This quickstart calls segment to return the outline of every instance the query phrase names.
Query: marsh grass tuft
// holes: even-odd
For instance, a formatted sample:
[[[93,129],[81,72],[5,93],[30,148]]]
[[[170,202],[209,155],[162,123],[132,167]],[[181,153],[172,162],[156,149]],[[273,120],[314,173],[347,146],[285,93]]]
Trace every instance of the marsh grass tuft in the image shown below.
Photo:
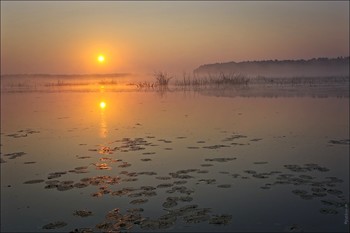
[[[173,77],[169,76],[166,72],[158,71],[159,72],[154,72],[153,76],[154,76],[156,80],[156,84],[160,86],[168,86],[169,82]]]
[[[89,83],[83,82],[75,82],[73,83],[69,82],[65,82],[61,80],[57,80],[57,82],[52,82],[44,84],[44,86],[49,87],[54,87],[71,86],[76,86],[89,85]]]
[[[224,85],[247,85],[250,81],[250,79],[245,76],[241,74],[231,73],[226,74],[222,72],[218,75],[214,75],[210,74],[204,77],[198,77],[195,73],[192,78],[191,75],[189,75],[185,73],[183,75],[183,79],[181,80],[177,80],[175,81],[175,85],[180,86],[194,86],[192,87],[206,86],[219,85],[217,86]]]

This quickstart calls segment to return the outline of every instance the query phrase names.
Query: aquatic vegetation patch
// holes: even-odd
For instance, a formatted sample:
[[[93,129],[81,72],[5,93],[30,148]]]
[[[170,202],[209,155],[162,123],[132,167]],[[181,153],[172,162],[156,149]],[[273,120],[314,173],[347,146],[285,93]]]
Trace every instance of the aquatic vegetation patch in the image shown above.
[[[73,214],[73,215],[81,217],[87,217],[92,215],[92,211],[86,210],[75,210]]]
[[[320,211],[320,213],[325,214],[333,215],[338,214],[338,211],[334,209],[328,208],[321,208]]]
[[[2,155],[10,158],[8,159],[15,159],[19,157],[21,157],[27,154],[28,153],[22,152],[15,152],[13,153],[4,154]]]
[[[139,160],[142,160],[140,161],[147,162],[152,161],[152,159],[148,158],[144,158]]]
[[[33,161],[29,161],[27,162],[22,163],[24,164],[35,164],[37,162]]]
[[[130,204],[136,205],[143,204],[149,201],[147,200],[149,199],[137,199],[130,201]]]
[[[35,184],[44,182],[44,180],[40,179],[35,179],[37,180],[33,180],[25,181],[24,184]]]
[[[226,225],[231,221],[232,217],[232,215],[224,214],[222,215],[215,215],[210,219],[209,224],[222,225]]]
[[[266,164],[269,163],[265,161],[261,161],[259,162],[253,162],[253,164],[260,165]]]
[[[67,223],[62,221],[57,221],[55,222],[49,223],[43,226],[42,229],[52,230],[53,229],[57,229],[67,226]]]
[[[336,145],[350,145],[350,139],[342,139],[340,140],[329,140],[329,141],[328,143]]]
[[[226,162],[235,160],[238,158],[232,157],[234,158],[228,157],[226,158],[209,158],[205,159],[205,161],[216,162]]]
[[[217,144],[218,145],[204,146],[201,148],[212,149],[218,149],[227,147],[231,147],[227,145]]]
[[[20,130],[15,133],[6,135],[6,136],[14,138],[18,138],[27,137],[28,135],[40,133],[41,132],[36,130],[30,129],[22,129],[24,130]]]
[[[223,185],[219,185],[216,187],[221,188],[229,188],[232,186],[229,184],[221,184]]]

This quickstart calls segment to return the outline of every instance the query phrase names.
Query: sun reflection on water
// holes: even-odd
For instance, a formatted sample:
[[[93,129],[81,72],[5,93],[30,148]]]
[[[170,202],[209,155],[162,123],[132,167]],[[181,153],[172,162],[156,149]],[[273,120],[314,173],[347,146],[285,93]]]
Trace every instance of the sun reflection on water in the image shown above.
[[[99,105],[101,110],[100,127],[100,137],[105,138],[106,138],[108,133],[106,120],[105,117],[105,110],[106,106],[107,106],[105,101],[101,101]]]

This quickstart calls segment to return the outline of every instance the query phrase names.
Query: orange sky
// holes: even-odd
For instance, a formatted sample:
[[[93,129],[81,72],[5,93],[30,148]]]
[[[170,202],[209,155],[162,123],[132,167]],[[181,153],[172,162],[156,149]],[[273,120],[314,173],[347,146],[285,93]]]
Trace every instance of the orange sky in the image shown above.
[[[66,1],[60,2],[8,2],[1,1],[1,74],[28,73],[63,73],[115,73],[119,72],[150,73],[156,70],[181,73],[185,71],[190,72],[201,64],[221,62],[269,59],[297,59],[301,58],[349,56],[349,1],[335,2],[316,1],[300,2],[285,1],[279,2],[242,2],[232,1],[216,2],[212,1],[196,2],[181,1],[177,2],[120,2],[116,1],[98,2],[86,1],[70,2]],[[98,54],[105,54],[106,60],[102,65],[97,62]]]

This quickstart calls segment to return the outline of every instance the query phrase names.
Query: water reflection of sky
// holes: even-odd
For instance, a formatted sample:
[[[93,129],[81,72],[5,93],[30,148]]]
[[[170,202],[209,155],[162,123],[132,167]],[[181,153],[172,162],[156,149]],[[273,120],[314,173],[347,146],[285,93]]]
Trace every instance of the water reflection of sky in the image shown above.
[[[226,226],[214,226],[205,222],[197,224],[184,224],[179,221],[169,230],[174,231],[255,231],[262,230],[283,231],[288,225],[297,224],[305,230],[326,231],[346,231],[343,215],[344,209],[339,209],[338,215],[323,215],[318,212],[322,206],[319,199],[304,200],[293,194],[292,190],[306,187],[287,185],[277,185],[269,190],[260,189],[264,184],[276,181],[277,174],[265,179],[242,179],[233,179],[232,174],[237,173],[243,175],[245,170],[254,170],[258,172],[280,171],[284,173],[292,173],[283,165],[315,163],[331,170],[324,173],[315,171],[306,173],[321,180],[328,176],[334,176],[345,180],[336,187],[348,196],[349,146],[329,144],[329,140],[349,139],[349,98],[267,98],[221,97],[197,95],[180,92],[169,92],[161,97],[155,92],[107,92],[29,93],[2,93],[1,112],[1,153],[6,162],[2,165],[2,206],[2,230],[41,230],[41,226],[58,219],[64,219],[68,224],[66,230],[94,225],[103,220],[106,213],[114,208],[126,209],[139,206],[130,206],[130,198],[107,195],[100,198],[92,198],[90,194],[97,191],[96,186],[62,192],[44,189],[44,184],[23,185],[24,180],[45,179],[49,173],[68,170],[87,165],[89,173],[83,174],[68,173],[60,179],[78,181],[82,178],[103,175],[127,177],[119,173],[124,170],[131,172],[156,171],[159,176],[166,176],[181,169],[199,169],[209,171],[203,174],[191,173],[195,178],[184,185],[194,190],[192,204],[213,209],[213,214],[232,214],[232,222]],[[163,189],[157,189],[157,196],[149,198],[149,202],[140,206],[145,209],[144,216],[157,217],[165,213],[161,203],[170,195]],[[136,182],[123,182],[110,188],[116,190],[124,187],[148,185],[156,186],[160,183],[168,183],[151,176],[139,175]],[[97,170],[93,163],[101,163],[104,156],[122,160],[132,165],[128,167],[118,167],[122,163],[104,161],[112,170]],[[142,146],[146,149],[131,151],[122,138],[133,140],[141,138],[151,145]],[[77,222],[72,214],[75,209],[90,209],[95,215]],[[213,166],[207,168],[200,165],[208,163],[205,158],[235,157],[234,162],[212,162]],[[40,131],[20,138],[5,136],[27,128]],[[24,151],[27,155],[11,160],[2,154]],[[110,155],[97,153],[102,147],[117,148]],[[216,185],[197,184],[199,179],[216,179]],[[218,149],[208,149],[204,146],[229,145]],[[229,141],[224,141],[233,135],[247,136]],[[231,184],[231,188],[216,188],[221,184]],[[260,165],[253,163],[264,161],[269,163]],[[78,159],[83,156],[91,156],[87,159]],[[35,164],[23,164],[34,160]],[[140,159],[151,158],[146,162]],[[106,105],[102,109],[102,100]],[[141,229],[136,226],[131,230]]]

